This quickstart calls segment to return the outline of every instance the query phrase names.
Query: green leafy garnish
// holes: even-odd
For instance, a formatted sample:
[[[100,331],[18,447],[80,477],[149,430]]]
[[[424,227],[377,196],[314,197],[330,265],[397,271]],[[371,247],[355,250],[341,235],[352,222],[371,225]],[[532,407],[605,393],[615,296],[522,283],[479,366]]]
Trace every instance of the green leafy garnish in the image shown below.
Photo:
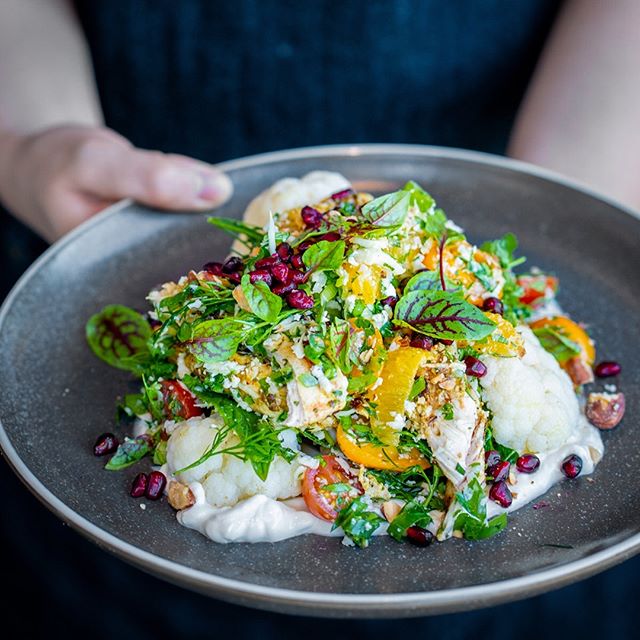
[[[433,521],[429,513],[429,509],[424,501],[422,501],[418,498],[414,498],[405,504],[398,514],[389,525],[388,530],[389,535],[400,542],[406,535],[407,529],[413,526],[417,526],[424,529]]]
[[[465,300],[459,293],[443,291],[420,290],[411,292],[402,296],[395,309],[395,323],[401,325],[408,326],[419,332],[434,338],[456,340],[479,340],[492,333],[496,325],[479,309]]]
[[[448,402],[443,405],[441,409],[442,415],[445,420],[449,421],[454,419],[454,409],[452,404]]]
[[[417,206],[422,213],[431,213],[435,206],[435,201],[432,196],[425,191],[419,184],[414,181],[410,181],[405,184],[402,190],[403,191],[408,193],[410,197],[410,206]]]
[[[393,192],[379,197],[372,200],[362,207],[361,213],[364,220],[375,226],[382,227],[392,227],[399,226],[404,222],[411,202],[412,196],[411,192],[403,190]]]
[[[266,234],[261,228],[238,220],[226,218],[214,217],[209,217],[208,222],[214,226],[228,233],[250,248],[252,248],[261,244]]]
[[[139,374],[143,371],[145,361],[149,358],[149,347],[148,342],[151,335],[151,328],[146,319],[139,313],[125,306],[119,305],[108,305],[88,320],[86,327],[86,337],[89,345],[96,356],[112,366]]]
[[[382,517],[371,511],[368,505],[363,498],[356,498],[345,507],[339,511],[333,526],[334,529],[341,527],[347,537],[351,539],[355,544],[362,548],[367,547],[372,536],[384,521]]]
[[[230,359],[236,352],[238,347],[252,327],[242,320],[232,317],[217,319],[203,321],[192,327],[192,334],[188,343],[191,353],[199,360],[203,362],[221,362]]]
[[[411,390],[409,394],[408,400],[411,401],[415,400],[426,388],[426,380],[422,377],[417,377],[412,386]]]
[[[120,470],[129,467],[140,460],[152,451],[152,443],[150,437],[143,435],[133,439],[126,438],[124,442],[119,445],[115,453],[104,467],[109,470]]]
[[[282,298],[271,292],[266,282],[262,281],[258,281],[252,284],[250,281],[250,276],[247,274],[242,276],[241,283],[242,290],[249,306],[253,314],[265,321],[271,323],[275,323],[279,316],[282,306]]]
[[[565,335],[559,329],[549,326],[534,328],[533,332],[539,340],[543,348],[553,356],[561,365],[572,358],[580,355],[582,351],[579,345]]]
[[[507,524],[507,514],[503,513],[487,521],[486,508],[486,498],[484,490],[478,479],[474,477],[462,493],[456,493],[456,500],[461,508],[455,519],[454,527],[463,533],[464,537],[470,540],[477,540],[484,539],[494,536],[505,528]]]
[[[339,268],[343,261],[346,246],[344,241],[340,240],[332,242],[323,240],[307,248],[303,255],[303,262],[307,268],[308,272],[333,271]]]

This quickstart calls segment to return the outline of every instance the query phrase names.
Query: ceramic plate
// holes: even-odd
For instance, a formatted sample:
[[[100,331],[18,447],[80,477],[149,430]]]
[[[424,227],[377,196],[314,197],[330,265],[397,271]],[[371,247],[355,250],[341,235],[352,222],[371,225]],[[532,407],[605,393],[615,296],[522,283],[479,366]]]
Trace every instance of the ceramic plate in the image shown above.
[[[304,614],[361,617],[416,615],[473,608],[524,597],[578,580],[632,556],[640,547],[638,496],[640,489],[640,452],[638,428],[640,403],[640,221],[632,213],[554,175],[501,158],[476,153],[414,146],[377,145],[302,149],[246,158],[221,165],[235,182],[235,197],[220,211],[223,216],[240,216],[251,198],[278,179],[320,169],[342,172],[360,189],[385,193],[413,178],[430,191],[452,219],[463,226],[472,240],[490,239],[512,230],[529,262],[557,274],[561,280],[560,302],[570,313],[588,324],[601,356],[621,361],[624,371],[620,384],[627,397],[627,417],[619,428],[605,435],[606,455],[593,476],[562,483],[545,496],[550,506],[534,511],[529,505],[511,517],[508,531],[483,543],[454,540],[423,549],[378,538],[364,551],[342,546],[339,539],[305,536],[279,543],[218,545],[179,525],[166,501],[148,504],[146,510],[126,495],[136,469],[108,473],[90,451],[96,434],[114,429],[115,397],[137,386],[126,373],[109,368],[94,357],[83,341],[86,318],[108,303],[121,303],[143,309],[145,293],[158,284],[226,255],[230,239],[207,224],[205,214],[163,214],[125,202],[85,224],[50,249],[25,274],[6,301],[0,315],[0,420],[0,443],[12,468],[47,507],[97,544],[145,570],[211,596],[261,608]]]

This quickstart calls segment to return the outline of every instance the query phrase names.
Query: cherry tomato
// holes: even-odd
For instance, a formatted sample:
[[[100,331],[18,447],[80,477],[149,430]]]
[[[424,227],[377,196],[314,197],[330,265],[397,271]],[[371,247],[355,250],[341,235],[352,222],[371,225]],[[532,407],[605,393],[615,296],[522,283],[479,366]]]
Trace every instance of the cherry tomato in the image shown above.
[[[519,300],[525,304],[531,304],[535,301],[545,296],[547,290],[549,289],[555,292],[558,287],[558,281],[557,277],[542,274],[538,275],[522,275],[517,278],[517,283],[525,290]]]
[[[303,477],[302,488],[303,497],[310,512],[317,517],[332,522],[336,519],[338,511],[346,505],[355,494],[362,494],[363,490],[358,480],[341,465],[333,455],[322,455],[324,463],[313,469],[307,469]]]
[[[199,416],[203,414],[203,410],[196,405],[196,399],[194,395],[179,382],[174,380],[166,380],[161,382],[161,386],[164,404],[164,411],[168,418],[180,417],[184,419],[188,419],[195,416]]]

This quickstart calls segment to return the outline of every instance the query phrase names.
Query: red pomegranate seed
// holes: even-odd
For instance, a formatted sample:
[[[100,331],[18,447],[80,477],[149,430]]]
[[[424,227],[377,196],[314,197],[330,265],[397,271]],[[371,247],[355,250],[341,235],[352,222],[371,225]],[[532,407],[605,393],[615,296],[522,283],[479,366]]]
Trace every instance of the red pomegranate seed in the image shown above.
[[[504,311],[504,306],[502,302],[499,298],[493,297],[489,297],[484,300],[483,305],[483,310],[486,311],[502,315]]]
[[[388,306],[393,309],[396,305],[399,299],[395,296],[389,296],[381,300],[381,304],[387,306]]]
[[[289,284],[292,280],[292,275],[291,271],[289,267],[283,263],[279,263],[274,265],[271,269],[271,273],[272,273],[276,280],[285,285]]]
[[[145,495],[150,500],[158,500],[162,496],[167,480],[165,475],[159,471],[152,471],[149,475]]]
[[[307,278],[307,274],[301,271],[295,270],[291,270],[291,282],[295,284],[299,284],[305,282]]]
[[[510,490],[506,482],[503,480],[493,484],[489,492],[490,499],[507,509],[513,502],[513,498]]]
[[[439,342],[447,346],[451,345],[453,344],[453,340],[445,339],[439,339]]]
[[[428,546],[432,542],[434,538],[433,534],[429,531],[421,527],[416,526],[412,526],[407,529],[406,533],[407,539],[411,544],[418,546]]]
[[[287,301],[289,305],[293,308],[298,309],[309,309],[314,306],[314,302],[313,298],[301,290],[296,289],[287,294]]]
[[[116,436],[111,433],[102,433],[96,440],[93,450],[95,456],[103,456],[112,453],[117,449],[119,442]]]
[[[466,367],[466,375],[479,378],[484,376],[487,372],[486,366],[478,359],[472,356],[467,356],[464,360]]]
[[[304,223],[308,228],[316,229],[320,227],[322,223],[323,219],[322,215],[319,211],[314,208],[309,206],[304,206],[301,211],[301,216]]]
[[[267,285],[271,285],[272,281],[272,275],[268,271],[264,270],[255,270],[249,273],[250,283],[254,284],[259,281],[263,281],[267,283]]]
[[[135,477],[132,484],[130,493],[131,497],[137,498],[142,497],[145,493],[147,488],[148,480],[147,474],[142,473],[138,473]]]
[[[561,468],[564,475],[568,478],[573,479],[577,477],[582,471],[583,463],[582,459],[576,454],[572,454],[563,460]]]
[[[427,336],[419,335],[414,335],[410,342],[410,346],[416,348],[427,350],[429,350],[433,347],[434,343],[433,339]]]
[[[353,189],[349,188],[342,190],[331,195],[332,200],[343,200],[354,194],[354,193]]]
[[[501,461],[494,465],[490,466],[487,470],[488,476],[493,479],[494,482],[500,482],[506,480],[509,475],[511,464],[507,461]]]
[[[310,247],[316,243],[317,243],[319,237],[315,236],[314,237],[306,239],[299,244],[297,248],[301,256],[309,247]]]
[[[231,282],[235,284],[239,284],[241,281],[242,276],[242,272],[235,272],[231,273],[225,274],[225,277]]]
[[[227,274],[230,274],[238,271],[242,271],[244,267],[244,264],[242,259],[236,256],[232,256],[226,260],[222,266],[222,271]]]
[[[539,469],[540,463],[540,459],[536,455],[530,454],[526,454],[519,457],[516,462],[516,466],[517,470],[523,473],[533,473]]]
[[[502,461],[501,455],[498,451],[494,450],[489,450],[485,452],[485,462],[487,467],[493,467]]]
[[[328,232],[319,237],[319,240],[323,240],[329,242],[334,242],[338,240],[340,240],[341,236],[338,232]]]
[[[292,248],[288,243],[284,242],[277,246],[276,251],[279,258],[284,261],[289,260],[292,254]]]
[[[291,266],[297,269],[302,269],[304,268],[304,264],[302,258],[302,256],[298,254],[295,255],[290,259]]]
[[[269,269],[280,262],[279,256],[273,255],[256,261],[254,268],[260,270],[265,269]]]
[[[271,291],[277,295],[282,296],[291,292],[296,288],[293,282],[288,283],[290,284],[279,284],[272,286]]]
[[[594,367],[594,372],[596,376],[600,378],[604,378],[616,376],[620,374],[622,369],[621,365],[614,361],[603,361]]]
[[[209,262],[202,266],[202,271],[205,271],[213,275],[222,275],[222,269],[223,265],[219,262]]]

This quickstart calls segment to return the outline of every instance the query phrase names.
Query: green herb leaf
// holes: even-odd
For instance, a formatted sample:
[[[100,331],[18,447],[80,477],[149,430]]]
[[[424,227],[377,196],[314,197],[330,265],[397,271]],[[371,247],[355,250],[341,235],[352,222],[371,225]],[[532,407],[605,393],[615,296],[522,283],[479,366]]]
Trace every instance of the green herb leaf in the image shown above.
[[[456,500],[461,508],[455,519],[454,528],[463,532],[464,537],[470,540],[477,540],[489,538],[503,530],[507,524],[507,514],[503,513],[488,521],[486,513],[486,498],[484,490],[478,479],[473,478],[463,493],[456,493]]]
[[[441,409],[442,415],[445,420],[449,421],[454,419],[454,409],[452,404],[448,402],[443,405]]]
[[[248,224],[239,220],[219,217],[209,217],[208,222],[214,226],[228,233],[239,240],[248,247],[252,248],[260,245],[263,239],[266,234],[262,229],[256,226]]]
[[[273,323],[277,321],[282,308],[282,298],[271,292],[266,282],[261,281],[251,284],[249,274],[244,274],[241,280],[241,287],[252,313],[266,322]]]
[[[329,270],[331,271],[339,268],[343,261],[346,246],[344,241],[340,240],[332,242],[323,240],[307,248],[303,255],[303,261],[309,272],[317,272]]]
[[[123,469],[132,465],[141,459],[151,451],[152,445],[150,437],[143,435],[133,439],[126,438],[124,442],[120,444],[114,455],[110,459],[104,467],[108,470],[118,470]]]
[[[193,327],[192,336],[188,343],[191,353],[199,360],[203,362],[218,362],[225,361],[232,357],[248,332],[247,323],[235,318],[223,318],[203,321]]]
[[[493,241],[486,242],[480,247],[482,251],[485,251],[493,254],[498,258],[503,269],[510,269],[524,262],[526,258],[522,257],[515,259],[514,253],[518,246],[518,242],[516,236],[511,233],[506,233],[503,237]]]
[[[404,190],[400,190],[376,198],[362,207],[361,212],[363,218],[368,222],[379,227],[391,227],[400,226],[405,220],[412,198],[412,194]]]
[[[153,453],[153,464],[160,466],[167,462],[167,450],[168,440],[160,440],[157,445]]]
[[[435,206],[435,201],[432,196],[425,191],[419,184],[414,181],[410,181],[405,184],[402,190],[409,193],[410,197],[410,206],[417,206],[422,213],[431,213]]]
[[[425,378],[421,377],[417,377],[412,386],[411,390],[409,394],[408,400],[411,401],[415,400],[426,388],[426,383]]]
[[[494,450],[498,452],[503,460],[514,464],[520,456],[519,452],[496,441],[490,428],[487,428],[485,434],[485,450]]]
[[[433,521],[429,514],[429,510],[424,501],[418,498],[414,498],[405,504],[398,514],[389,525],[388,530],[389,535],[400,542],[406,535],[407,529],[414,526],[425,528]]]
[[[581,348],[577,343],[570,339],[561,332],[551,327],[544,327],[534,328],[533,332],[536,336],[545,350],[553,355],[556,360],[561,364],[565,363],[568,360],[581,354]]]
[[[480,309],[469,303],[459,293],[438,291],[421,290],[411,292],[402,296],[395,309],[395,323],[411,327],[415,330],[435,338],[455,340],[479,340],[492,333],[496,325]]]
[[[384,521],[382,517],[375,513],[369,510],[367,503],[361,498],[357,498],[351,502],[345,507],[339,511],[333,526],[334,529],[341,527],[347,537],[351,539],[355,544],[362,548],[368,546],[371,537]]]
[[[86,326],[86,337],[89,345],[96,356],[112,366],[141,374],[145,360],[149,358],[149,349],[148,342],[151,335],[151,328],[146,319],[139,313],[125,306],[119,305],[108,305],[100,312],[90,318]]]

